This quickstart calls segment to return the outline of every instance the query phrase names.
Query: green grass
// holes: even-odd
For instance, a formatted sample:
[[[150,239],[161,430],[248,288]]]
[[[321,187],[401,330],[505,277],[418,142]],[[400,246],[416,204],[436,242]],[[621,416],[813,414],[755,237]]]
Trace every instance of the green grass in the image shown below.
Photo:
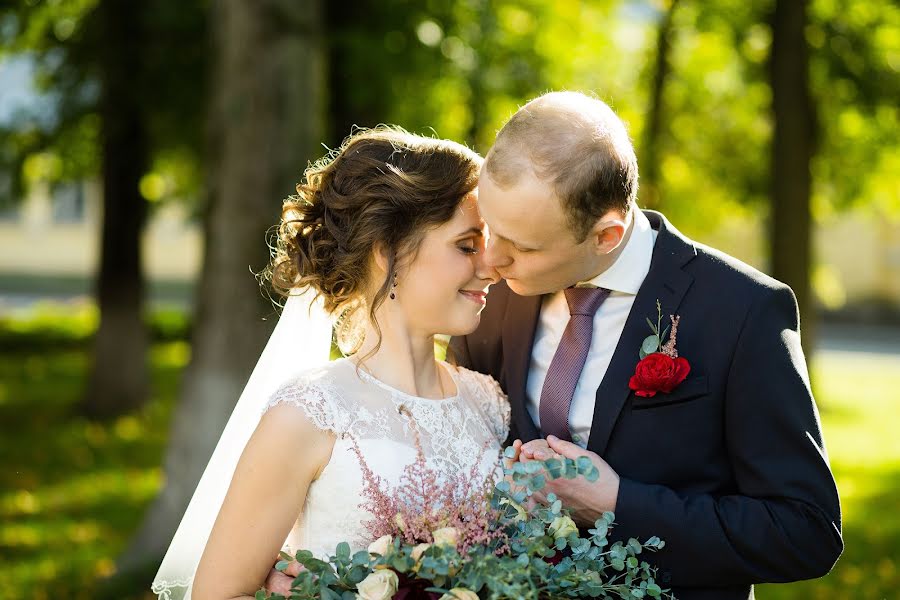
[[[0,355],[0,453],[3,458],[0,486],[0,599],[63,598],[74,599],[99,597],[96,580],[113,572],[113,561],[139,523],[143,511],[161,486],[161,459],[169,429],[168,424],[179,375],[187,360],[189,350],[185,342],[169,342],[153,346],[151,357],[154,392],[151,401],[141,411],[101,425],[72,414],[84,382],[88,356],[84,350],[75,349]],[[135,591],[140,592],[147,582],[139,582]],[[139,593],[127,597],[142,597]]]
[[[3,458],[0,485],[0,598],[103,598],[97,579],[112,572],[114,558],[122,550],[161,483],[160,466],[180,370],[186,363],[189,351],[184,342],[156,343],[151,356],[155,394],[145,409],[102,426],[73,415],[72,410],[84,382],[87,357],[83,349],[71,348],[0,352],[0,454]],[[825,435],[843,500],[846,551],[835,570],[822,580],[786,585],[759,586],[756,597],[762,600],[855,598],[864,599],[895,598],[900,581],[900,437],[894,429],[900,421],[900,357],[878,359],[831,355],[815,363]],[[137,578],[115,598],[150,598],[147,580]]]

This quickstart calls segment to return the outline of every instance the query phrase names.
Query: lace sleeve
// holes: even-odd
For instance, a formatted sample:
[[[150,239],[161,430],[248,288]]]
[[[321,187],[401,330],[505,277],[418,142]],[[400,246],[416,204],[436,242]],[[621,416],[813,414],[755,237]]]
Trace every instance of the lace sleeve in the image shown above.
[[[491,376],[466,369],[460,369],[474,389],[476,398],[487,418],[490,426],[499,443],[503,443],[509,435],[511,410],[508,398],[501,388],[498,382]]]
[[[263,409],[263,414],[276,405],[287,404],[300,408],[314,425],[320,429],[329,431],[339,436],[347,432],[350,425],[349,412],[341,409],[338,395],[324,380],[310,381],[302,378],[290,382],[280,387],[271,397]]]

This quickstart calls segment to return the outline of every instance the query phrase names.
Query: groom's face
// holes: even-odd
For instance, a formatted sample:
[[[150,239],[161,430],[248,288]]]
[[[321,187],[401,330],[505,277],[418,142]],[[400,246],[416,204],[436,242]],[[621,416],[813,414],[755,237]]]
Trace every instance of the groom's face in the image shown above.
[[[612,261],[602,249],[598,250],[597,236],[592,234],[580,243],[572,232],[558,197],[548,184],[529,174],[513,185],[500,188],[482,169],[479,185],[479,207],[490,232],[484,256],[485,263],[496,269],[515,293],[522,295],[535,295],[554,292],[591,278],[608,268]]]

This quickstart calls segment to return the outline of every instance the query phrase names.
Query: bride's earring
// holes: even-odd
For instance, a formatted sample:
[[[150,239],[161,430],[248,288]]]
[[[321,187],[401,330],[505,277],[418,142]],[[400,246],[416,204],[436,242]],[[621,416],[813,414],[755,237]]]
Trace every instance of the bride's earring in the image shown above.
[[[396,299],[396,295],[395,290],[397,286],[398,282],[397,279],[397,275],[395,272],[393,279],[392,290],[391,288],[390,296],[391,300]]]

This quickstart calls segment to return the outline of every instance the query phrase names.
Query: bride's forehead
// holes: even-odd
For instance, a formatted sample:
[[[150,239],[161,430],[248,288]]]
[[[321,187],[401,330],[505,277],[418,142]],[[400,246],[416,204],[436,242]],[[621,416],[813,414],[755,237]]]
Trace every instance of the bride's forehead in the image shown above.
[[[477,201],[477,195],[473,192],[465,197],[460,203],[456,212],[455,218],[468,221],[475,223],[482,221]]]

